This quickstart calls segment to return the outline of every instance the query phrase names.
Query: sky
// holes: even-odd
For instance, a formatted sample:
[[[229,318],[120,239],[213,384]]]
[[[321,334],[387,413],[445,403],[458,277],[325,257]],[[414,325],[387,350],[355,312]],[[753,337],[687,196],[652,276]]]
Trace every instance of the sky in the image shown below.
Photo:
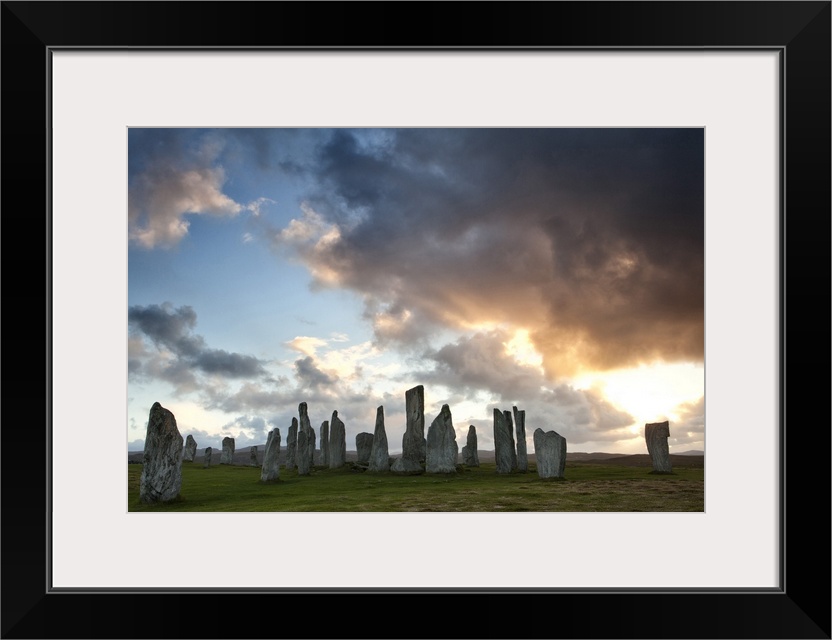
[[[449,404],[460,450],[474,424],[480,450],[493,450],[493,410],[526,410],[527,449],[532,454],[534,429],[554,430],[566,438],[568,452],[646,453],[644,423],[670,420],[670,453],[704,449],[704,129],[551,128],[259,129],[131,128],[128,132],[128,451],[142,451],[150,407],[157,401],[173,412],[183,438],[192,433],[199,447],[221,448],[222,437],[234,436],[237,448],[265,444],[269,430],[279,428],[284,447],[291,421],[304,401],[316,434],[335,409],[346,425],[347,448],[354,451],[356,434],[374,431],[377,406],[383,406],[390,454],[400,453],[405,424],[405,391],[420,384],[425,388],[425,432],[444,404]]]

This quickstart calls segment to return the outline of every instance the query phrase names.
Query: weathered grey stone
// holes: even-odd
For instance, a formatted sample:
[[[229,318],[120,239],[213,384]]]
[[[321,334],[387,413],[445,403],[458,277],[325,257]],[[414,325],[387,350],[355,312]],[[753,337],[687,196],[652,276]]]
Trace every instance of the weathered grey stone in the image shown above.
[[[501,411],[495,408],[494,413],[493,433],[494,439],[496,469],[497,473],[512,473],[516,468],[517,464],[516,453],[513,435],[511,413],[507,411]]]
[[[229,465],[233,464],[235,448],[235,439],[232,437],[224,437],[222,441],[222,450],[220,464],[225,464]]]
[[[525,410],[519,411],[514,405],[513,413],[516,435],[516,445],[517,471],[525,473],[528,472],[528,464],[527,447],[525,425]]]
[[[473,467],[479,467],[477,436],[476,433],[476,429],[474,425],[470,425],[467,437],[466,444],[462,449],[462,454],[463,462],[466,466]]]
[[[367,432],[363,432],[356,435],[356,440],[357,462],[360,463],[365,464],[369,462],[374,437],[373,434]]]
[[[563,478],[564,474],[567,450],[566,439],[554,431],[544,432],[540,427],[534,431],[533,438],[535,452],[537,471],[540,478]]]
[[[334,410],[330,422],[329,447],[329,455],[330,459],[329,468],[339,468],[345,466],[346,462],[346,442],[345,425],[338,417],[338,412]]]
[[[383,406],[378,406],[371,450],[368,462],[368,470],[374,472],[385,472],[389,471],[390,467],[388,444],[384,423],[384,419]]]
[[[207,447],[205,451],[204,462],[204,467],[206,468],[210,467],[212,459],[212,455],[213,451],[212,447]]]
[[[255,467],[260,466],[257,455],[257,446],[252,446],[250,450],[250,465]]]
[[[156,402],[150,409],[145,441],[143,466],[140,478],[140,501],[144,503],[166,502],[176,499],[180,493],[182,480],[181,469],[183,446],[183,439],[178,430],[174,414]]]
[[[405,458],[403,454],[395,459],[391,466],[390,471],[397,474],[408,475],[416,475],[424,473],[425,469],[420,462],[409,458]]]
[[[300,438],[298,434],[298,444],[296,454],[296,464],[300,467],[301,463],[299,458],[302,456],[308,459],[303,463],[311,469],[314,462],[314,457],[316,441],[316,436],[314,430],[311,425],[307,410],[307,404],[303,402],[299,404],[299,434],[303,431],[306,435],[304,447],[300,447]]]
[[[279,478],[279,459],[281,438],[279,429],[275,428],[268,434],[261,471],[261,481],[266,482],[275,480]]]
[[[197,444],[193,436],[189,434],[186,439],[183,452],[183,462],[193,462],[194,460],[197,448]]]
[[[297,465],[297,448],[298,426],[298,422],[296,418],[293,418],[287,437],[287,452],[285,465],[287,469],[294,469]]]
[[[458,454],[458,448],[455,431],[449,406],[445,404],[430,426],[426,440],[426,473],[455,473]]]
[[[420,385],[406,391],[405,397],[406,403],[406,428],[402,441],[402,454],[391,467],[391,471],[395,473],[408,474],[423,473],[422,463],[426,460],[426,440],[424,434],[424,387]]]
[[[329,466],[329,421],[325,421],[321,424],[320,431],[320,454],[319,465]]]
[[[307,433],[308,444],[307,445],[309,461],[309,465],[314,465],[314,459],[316,447],[316,433],[312,427],[310,427]]]
[[[311,461],[308,455],[308,431],[303,429],[299,429],[297,437],[297,456],[296,454],[297,471],[298,475],[309,475],[311,471]]]
[[[645,437],[647,448],[653,464],[654,472],[659,473],[672,473],[672,466],[670,458],[668,441],[669,435],[669,421],[657,423],[647,423],[645,426]]]

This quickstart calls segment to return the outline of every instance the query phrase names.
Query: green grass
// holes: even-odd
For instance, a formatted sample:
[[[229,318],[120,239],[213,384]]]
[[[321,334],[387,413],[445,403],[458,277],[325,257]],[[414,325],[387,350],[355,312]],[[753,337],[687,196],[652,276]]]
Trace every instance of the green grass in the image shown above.
[[[128,464],[128,507],[130,512],[262,512],[277,511],[300,512],[517,512],[521,511],[566,512],[704,511],[704,469],[677,468],[672,475],[651,475],[649,468],[575,463],[567,464],[563,480],[544,480],[539,478],[533,464],[527,474],[497,475],[493,463],[448,476],[437,475],[403,476],[354,471],[349,467],[334,470],[317,467],[309,477],[281,468],[279,481],[269,484],[260,483],[260,469],[255,467],[218,465],[207,468],[183,462],[181,499],[168,504],[145,505],[139,501],[140,464]]]

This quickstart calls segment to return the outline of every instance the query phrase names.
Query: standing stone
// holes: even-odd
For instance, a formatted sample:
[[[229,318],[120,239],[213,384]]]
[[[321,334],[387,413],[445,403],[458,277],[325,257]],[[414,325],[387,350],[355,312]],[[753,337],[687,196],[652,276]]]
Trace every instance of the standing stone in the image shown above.
[[[339,468],[345,466],[346,462],[346,444],[345,425],[338,417],[338,412],[334,410],[330,422],[329,445],[329,456],[330,460],[329,465],[330,468]]]
[[[462,449],[462,454],[463,462],[466,466],[473,467],[479,467],[476,429],[474,425],[470,425],[467,437],[466,444]]]
[[[224,437],[222,441],[222,451],[220,464],[232,465],[233,463],[235,448],[235,439],[231,437]]]
[[[310,427],[307,433],[308,443],[307,445],[309,462],[310,466],[314,466],[314,457],[316,446],[316,434],[313,428]]]
[[[495,455],[496,468],[497,473],[510,473],[515,470],[517,465],[516,454],[512,430],[511,417],[511,413],[507,411],[503,412],[495,408],[494,413],[493,433],[494,437]]]
[[[186,439],[184,447],[183,457],[183,461],[189,462],[193,462],[196,454],[197,444],[193,436],[189,434]]]
[[[300,439],[298,434],[298,444],[296,454],[296,463],[300,466],[299,456],[303,456],[309,459],[303,463],[311,469],[314,463],[314,456],[316,441],[316,436],[314,430],[311,425],[307,410],[307,403],[303,402],[299,404],[299,414],[300,418],[299,425],[299,433],[303,431],[306,435],[304,447],[300,447]]]
[[[540,427],[533,433],[537,471],[540,478],[563,478],[564,474],[566,458],[566,439],[554,431],[544,432]]]
[[[279,429],[276,428],[269,432],[265,449],[263,462],[261,470],[261,481],[266,482],[279,479],[279,456],[281,439]]]
[[[260,466],[258,461],[257,454],[257,446],[252,446],[250,450],[250,466],[256,467]]]
[[[525,425],[525,410],[519,411],[514,405],[513,412],[517,441],[516,439],[516,443],[517,471],[525,473],[528,472],[528,464],[527,447]]]
[[[298,429],[298,422],[296,418],[293,418],[288,432],[287,441],[286,469],[292,469],[297,466],[296,461]]]
[[[645,427],[645,437],[649,455],[650,455],[655,473],[672,473],[672,465],[670,459],[668,440],[669,436],[669,421],[657,423],[647,423]]]
[[[373,443],[373,434],[367,432],[363,432],[356,435],[357,462],[362,463],[368,463],[369,461]]]
[[[390,468],[388,444],[384,423],[384,419],[383,406],[378,406],[375,427],[369,459],[369,465],[368,470],[375,472],[387,472]]]
[[[392,472],[407,474],[422,473],[424,470],[421,463],[426,460],[426,440],[424,436],[424,387],[420,385],[406,391],[406,428],[402,442],[402,454],[393,464],[391,468]]]
[[[458,447],[449,407],[446,403],[442,408],[440,413],[434,420],[429,428],[426,443],[426,473],[455,473],[458,454]]]
[[[308,455],[308,431],[299,428],[297,436],[297,444],[296,463],[298,475],[309,475],[311,471],[311,461]]]
[[[325,421],[321,424],[320,431],[320,457],[319,464],[325,466],[329,466],[329,421]]]
[[[204,468],[206,468],[210,467],[212,456],[213,451],[212,447],[207,447],[205,451],[204,464]]]
[[[167,502],[173,500],[179,496],[181,488],[181,466],[183,447],[183,439],[177,427],[174,415],[157,402],[152,405],[150,410],[145,442],[143,467],[140,478],[140,502],[145,503]]]

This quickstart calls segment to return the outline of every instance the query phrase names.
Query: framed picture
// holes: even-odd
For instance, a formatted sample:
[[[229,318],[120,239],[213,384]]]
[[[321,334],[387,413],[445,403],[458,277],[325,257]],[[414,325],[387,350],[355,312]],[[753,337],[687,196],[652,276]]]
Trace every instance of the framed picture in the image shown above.
[[[7,368],[2,439],[3,579],[3,637],[112,637],[121,635],[127,610],[131,637],[259,637],[275,635],[274,607],[310,621],[308,637],[425,636],[424,629],[375,630],[318,612],[344,595],[386,597],[393,613],[418,594],[426,613],[464,595],[465,610],[436,635],[460,637],[830,637],[829,540],[829,428],[814,429],[817,399],[828,395],[829,376],[814,373],[819,336],[829,336],[830,92],[830,3],[244,3],[3,3],[4,291]],[[694,514],[423,514],[291,514],[265,519],[258,514],[130,514],[125,501],[124,463],[127,381],[128,128],[571,127],[704,128],[706,276],[705,323],[706,511]],[[170,626],[161,625],[152,608],[185,607],[212,617],[206,625],[184,613]],[[395,35],[372,26],[387,13],[412,28]],[[238,608],[225,619],[208,613]],[[515,606],[496,616],[492,606]],[[817,511],[804,506],[808,492]]]

